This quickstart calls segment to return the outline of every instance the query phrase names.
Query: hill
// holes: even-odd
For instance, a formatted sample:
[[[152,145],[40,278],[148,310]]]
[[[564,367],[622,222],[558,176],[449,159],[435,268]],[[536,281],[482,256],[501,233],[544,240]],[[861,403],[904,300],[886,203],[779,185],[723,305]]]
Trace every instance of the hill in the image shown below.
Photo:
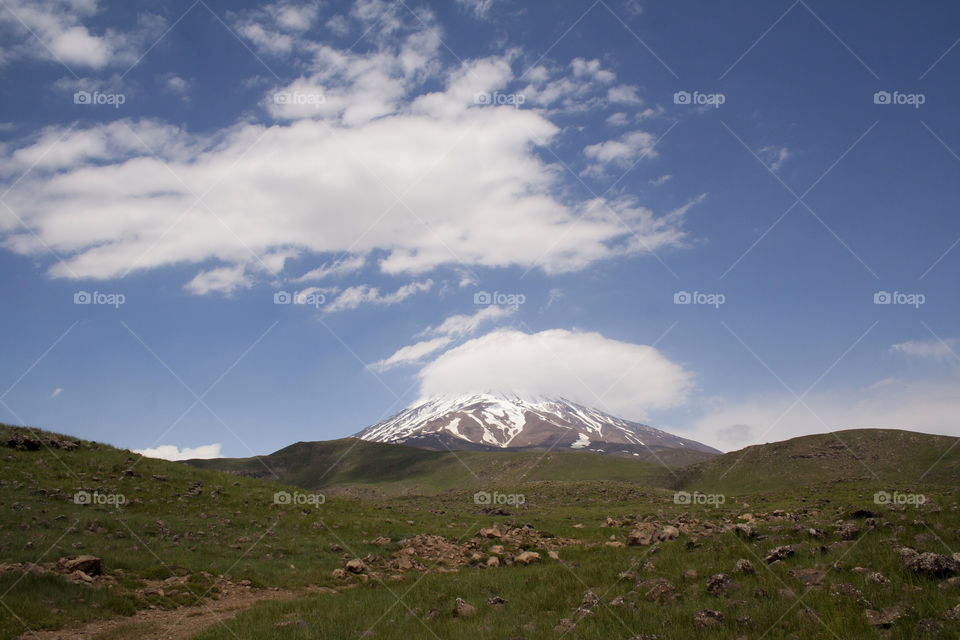
[[[773,491],[841,481],[861,481],[881,487],[897,484],[960,484],[960,447],[956,447],[958,438],[899,430],[879,429],[854,429],[794,438],[784,441],[752,446],[689,466],[680,472],[680,487],[714,493],[747,491],[752,492]]]
[[[707,458],[712,454],[680,450],[665,450],[656,452],[662,464],[649,455],[644,457],[611,457],[589,452],[522,450],[474,451],[432,451],[399,444],[387,444],[347,438],[333,441],[300,442],[268,455],[249,458],[190,460],[185,463],[199,468],[229,472],[250,477],[269,478],[307,489],[332,489],[363,491],[386,495],[435,493],[453,488],[482,488],[492,483],[509,484],[538,481],[569,481],[614,480],[665,487],[675,480],[663,464],[676,467]]]

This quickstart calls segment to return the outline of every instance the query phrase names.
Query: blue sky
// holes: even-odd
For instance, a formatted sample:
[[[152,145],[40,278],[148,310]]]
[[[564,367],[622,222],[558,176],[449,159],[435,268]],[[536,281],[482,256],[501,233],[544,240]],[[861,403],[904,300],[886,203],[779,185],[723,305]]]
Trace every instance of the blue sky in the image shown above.
[[[529,394],[559,394],[726,449],[845,427],[896,427],[956,435],[960,400],[958,305],[960,162],[958,8],[945,3],[673,2],[518,3],[501,0],[442,2],[110,2],[91,0],[5,0],[0,10],[0,194],[0,336],[0,418],[139,449],[168,446],[236,456],[270,452],[294,441],[339,438],[356,432],[424,396],[510,387]]]

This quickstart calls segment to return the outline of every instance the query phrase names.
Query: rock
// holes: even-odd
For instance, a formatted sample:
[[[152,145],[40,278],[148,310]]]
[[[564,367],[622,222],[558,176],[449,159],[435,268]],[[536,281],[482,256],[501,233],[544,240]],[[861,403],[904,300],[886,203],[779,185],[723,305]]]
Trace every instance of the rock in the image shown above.
[[[335,579],[345,579],[347,574],[345,570],[341,568],[333,569],[332,576]]]
[[[953,608],[948,610],[943,614],[943,618],[947,620],[951,620],[955,621],[960,620],[960,603]]]
[[[558,624],[554,628],[554,632],[561,634],[566,634],[570,632],[575,631],[576,627],[576,623],[571,619],[561,619]]]
[[[70,577],[79,582],[91,583],[95,582],[93,578],[81,570],[77,570],[70,574]]]
[[[477,608],[467,603],[462,599],[458,597],[456,600],[453,614],[457,617],[471,617],[477,615]]]
[[[820,586],[826,575],[826,572],[818,569],[810,568],[808,569],[800,569],[788,571],[788,574],[798,579],[805,586]]]
[[[548,552],[548,557],[553,560],[559,560],[559,555],[557,551],[551,550],[549,551]]]
[[[698,572],[694,569],[688,569],[683,572],[682,576],[683,580],[688,581],[695,581],[698,577]]]
[[[960,587],[960,577],[952,577],[939,584],[938,587],[941,589],[946,589]]]
[[[494,545],[490,547],[490,552],[491,554],[502,555],[504,552],[504,546],[502,545]]]
[[[355,558],[348,561],[345,565],[345,569],[351,573],[359,574],[365,571],[366,567],[365,563],[359,558]]]
[[[536,552],[526,551],[515,556],[515,561],[519,562],[525,565],[527,565],[533,562],[538,562],[541,558],[540,554]]]
[[[613,548],[620,548],[624,547],[624,543],[617,541],[607,541],[604,545]]]
[[[652,544],[654,535],[656,531],[656,526],[651,523],[642,523],[629,533],[626,540],[626,544],[632,546],[648,546]]]
[[[871,609],[867,610],[865,614],[870,625],[883,628],[888,628],[905,615],[907,608],[906,604],[902,602],[894,606],[883,609],[879,612]]]
[[[502,597],[498,596],[495,596],[488,598],[487,603],[491,606],[504,606],[506,602]]]
[[[768,565],[777,561],[781,561],[795,554],[795,549],[790,545],[784,545],[782,546],[776,547],[768,551],[764,558]]]
[[[757,536],[756,529],[750,525],[741,523],[734,525],[733,532],[739,537],[746,539],[751,539]]]
[[[483,528],[479,530],[478,535],[485,538],[500,538],[504,535],[496,524],[492,527],[488,528]]]
[[[390,544],[391,540],[390,538],[380,536],[375,539],[371,541],[371,544],[381,546]]]
[[[582,523],[578,523],[573,525],[572,524],[573,528],[580,529],[584,528],[584,526]]]
[[[747,559],[742,558],[737,560],[734,568],[734,572],[745,575],[755,574],[755,568],[753,564]]]
[[[673,596],[675,593],[675,588],[673,584],[665,579],[661,578],[655,580],[652,587],[645,593],[644,597],[649,601],[658,601],[666,599]],[[643,584],[650,584],[648,582]]]
[[[75,571],[81,571],[89,576],[95,576],[101,574],[101,560],[95,556],[89,555],[81,555],[74,558],[62,558],[58,561],[58,565],[67,573],[71,573]]]
[[[486,566],[491,568],[495,568],[500,566],[500,559],[496,556],[489,556],[486,562]]]
[[[720,611],[705,609],[697,611],[694,615],[694,626],[702,628],[718,626],[723,624],[724,620],[724,616]]]
[[[946,577],[960,572],[960,562],[950,557],[930,552],[920,553],[911,548],[904,547],[897,550],[905,567],[916,573],[930,577]]]
[[[676,527],[668,525],[663,528],[658,535],[658,540],[662,541],[676,539],[680,534],[680,530]]]
[[[836,527],[836,534],[843,540],[852,540],[856,538],[859,532],[859,526],[855,523],[844,523]]]
[[[706,590],[713,595],[724,595],[735,587],[736,585],[728,575],[720,573],[722,574],[715,574],[709,577],[706,582]]]

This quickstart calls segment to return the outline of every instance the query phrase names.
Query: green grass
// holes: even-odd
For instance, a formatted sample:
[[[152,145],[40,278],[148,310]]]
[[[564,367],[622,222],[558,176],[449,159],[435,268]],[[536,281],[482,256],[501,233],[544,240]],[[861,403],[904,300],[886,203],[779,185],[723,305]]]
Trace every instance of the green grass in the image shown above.
[[[543,480],[618,480],[642,483],[649,486],[667,486],[671,480],[670,474],[661,464],[624,457],[602,456],[592,453],[564,451],[475,451],[439,452],[348,438],[325,442],[303,442],[292,445],[267,456],[234,459],[192,460],[188,464],[200,468],[232,472],[251,477],[272,478],[288,484],[311,489],[335,488],[352,490],[369,495],[429,494],[462,487],[482,488],[492,482],[507,484]],[[677,460],[676,455],[664,454],[670,460]]]
[[[0,449],[0,562],[44,562],[81,553],[97,555],[114,584],[74,585],[59,577],[0,572],[0,592],[8,609],[0,606],[0,639],[15,638],[26,629],[56,629],[95,619],[125,616],[144,606],[170,608],[191,602],[211,588],[216,575],[294,591],[312,584],[344,588],[330,573],[349,557],[393,553],[399,540],[424,532],[464,540],[493,523],[529,524],[547,534],[581,541],[560,551],[561,563],[546,559],[540,564],[491,569],[464,565],[456,575],[408,572],[400,582],[371,582],[335,595],[316,595],[265,603],[240,614],[237,621],[202,632],[197,638],[355,637],[373,625],[374,638],[433,637],[420,620],[436,608],[426,625],[440,638],[556,638],[555,625],[572,615],[589,587],[608,603],[623,595],[625,606],[598,609],[565,638],[624,638],[653,633],[665,638],[752,638],[775,626],[766,637],[833,638],[820,623],[805,619],[781,589],[803,590],[788,571],[801,568],[831,568],[823,589],[812,591],[803,599],[839,637],[919,638],[918,621],[937,618],[944,629],[924,637],[953,638],[960,633],[957,623],[941,620],[942,613],[957,603],[960,589],[938,589],[938,580],[915,576],[903,568],[894,550],[899,544],[949,554],[960,536],[960,512],[956,506],[955,453],[921,483],[905,483],[932,458],[941,442],[922,436],[876,463],[882,482],[863,478],[846,463],[817,471],[822,458],[805,457],[826,445],[815,438],[779,444],[773,459],[759,449],[721,480],[719,465],[695,467],[673,475],[641,462],[586,453],[458,452],[459,457],[381,445],[388,459],[351,460],[319,508],[273,504],[273,492],[294,487],[192,466],[148,459],[101,444],[84,442],[75,451]],[[673,522],[708,521],[718,532],[694,539],[685,535],[650,548],[605,546],[610,536],[622,542],[631,528],[601,528],[607,516]],[[867,625],[863,610],[854,600],[830,595],[830,584],[853,584],[878,609],[906,601],[911,611],[882,637]],[[524,494],[524,504],[506,506],[509,516],[486,515],[472,499],[476,489]],[[648,602],[638,581],[617,579],[628,568],[642,580],[661,576],[673,582],[679,597],[666,603]],[[879,489],[907,491],[911,486],[924,492],[929,502],[920,508],[875,506],[872,494]],[[769,513],[777,508],[791,515],[760,521],[754,541],[719,531],[746,512]],[[865,453],[903,442],[901,432],[859,432],[851,441]],[[718,507],[674,504],[674,486],[725,495]],[[80,489],[127,497],[123,507],[73,504],[72,495]],[[716,571],[730,574],[740,585],[728,598],[707,594],[704,581]],[[164,596],[136,597],[138,588],[175,574],[190,577],[185,588],[164,588]],[[697,630],[692,623],[694,612],[706,608],[721,610],[728,621],[718,630]],[[801,544],[796,555],[769,569],[758,557],[781,544]],[[855,517],[866,536],[857,544],[840,540],[834,525]],[[873,585],[849,569],[858,565],[882,572],[892,584]],[[478,616],[460,620],[451,614],[457,596],[478,608]],[[759,572],[753,576],[732,576],[737,558],[750,558]],[[683,582],[682,572],[692,568],[700,574],[695,582]],[[749,614],[754,629],[738,628],[735,620]],[[368,543],[379,535],[395,541],[384,548]],[[320,467],[298,470],[308,480],[323,472]],[[323,464],[301,452],[289,460]],[[486,604],[495,595],[507,601],[502,609]],[[344,488],[366,487],[363,497],[353,497]],[[810,538],[809,526],[825,531],[825,539]],[[342,442],[331,446],[328,456],[343,455]],[[871,531],[863,510],[873,511],[876,527]],[[16,430],[0,427],[0,445]],[[104,638],[138,634],[127,627]],[[384,471],[379,483],[372,467],[379,460]],[[639,570],[647,560],[657,567],[654,574]],[[792,464],[796,483],[785,482]]]

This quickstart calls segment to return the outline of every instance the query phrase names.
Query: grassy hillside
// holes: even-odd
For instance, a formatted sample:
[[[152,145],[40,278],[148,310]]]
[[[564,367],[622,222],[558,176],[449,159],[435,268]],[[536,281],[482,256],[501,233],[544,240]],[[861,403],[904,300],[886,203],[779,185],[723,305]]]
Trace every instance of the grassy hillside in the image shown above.
[[[486,638],[771,638],[956,638],[960,633],[960,616],[950,614],[960,598],[959,568],[928,575],[906,565],[896,550],[903,545],[949,558],[960,528],[956,483],[939,483],[955,469],[921,485],[926,499],[922,505],[877,505],[872,501],[877,482],[853,478],[806,487],[804,465],[820,458],[789,457],[807,448],[791,441],[779,459],[760,458],[776,479],[755,492],[741,489],[715,504],[677,504],[673,490],[644,486],[635,480],[644,464],[592,454],[558,454],[538,466],[539,479],[521,479],[529,453],[462,456],[487,483],[467,484],[442,453],[393,450],[395,468],[376,459],[373,471],[361,460],[336,471],[362,487],[380,464],[390,483],[400,487],[413,460],[419,486],[449,489],[433,495],[333,496],[314,506],[274,503],[275,491],[297,491],[291,486],[181,464],[142,458],[125,450],[48,433],[0,426],[0,595],[0,639],[31,637],[30,630],[73,628],[85,621],[117,621],[83,636],[91,639],[191,637],[195,640],[237,640],[336,637],[477,639]],[[178,609],[168,628],[127,617],[135,611],[161,611],[215,598],[226,604],[237,591],[274,594],[277,598],[240,611],[238,618],[210,618],[204,605]],[[101,558],[103,575],[88,584],[76,581],[47,564],[80,553]],[[473,500],[476,489],[524,497],[495,513]],[[124,497],[123,505],[74,503],[77,491]],[[635,528],[660,534],[677,529],[655,544],[629,544]],[[916,470],[905,447],[897,460],[886,462],[903,472]],[[932,440],[908,436],[922,456],[932,455]],[[202,631],[183,633],[183,620],[208,620]],[[292,462],[314,448],[295,446],[284,450]],[[764,559],[772,550],[787,546],[780,559],[768,565]],[[344,571],[349,560],[364,559],[358,574]],[[524,550],[540,554],[529,566],[518,560]],[[476,610],[455,614],[457,597]],[[795,485],[781,480],[789,467],[798,473]],[[345,444],[338,442],[325,455],[342,456]],[[739,560],[749,560],[755,571],[736,571]],[[632,473],[626,482],[609,478],[619,471]],[[492,556],[501,560],[498,568],[486,566]],[[447,470],[430,471],[430,460]]]
[[[861,481],[878,488],[924,484],[960,484],[960,446],[955,446],[957,438],[924,434],[900,430],[858,429],[793,438],[785,441],[747,447],[686,468],[679,474],[682,478],[680,486],[705,492],[744,492],[773,491],[839,481]]]
[[[350,438],[340,440],[297,443],[266,456],[234,459],[192,460],[186,463],[199,468],[240,473],[252,477],[275,478],[285,483],[309,489],[333,488],[360,490],[386,495],[435,493],[453,488],[482,488],[492,483],[509,484],[548,480],[616,480],[639,483],[648,486],[666,486],[676,479],[661,464],[585,452],[557,451],[476,451],[436,452],[400,445],[376,443]],[[665,452],[661,458],[666,465],[678,460],[675,454]]]

